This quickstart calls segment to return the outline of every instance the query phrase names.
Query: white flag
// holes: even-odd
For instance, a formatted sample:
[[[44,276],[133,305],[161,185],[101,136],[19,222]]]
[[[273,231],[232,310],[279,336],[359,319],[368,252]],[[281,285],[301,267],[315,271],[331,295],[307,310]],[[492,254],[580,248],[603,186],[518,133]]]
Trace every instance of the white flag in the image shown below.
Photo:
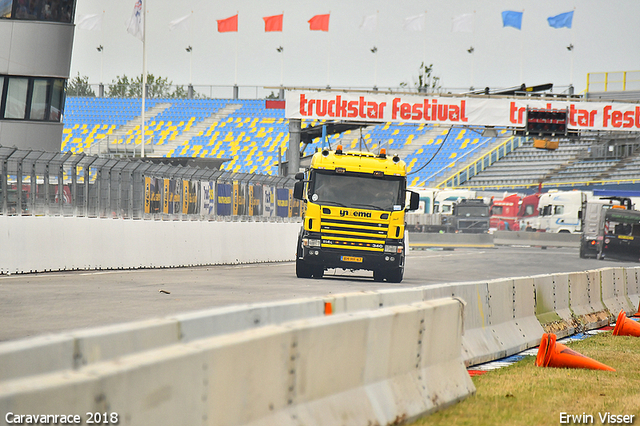
[[[86,15],[80,15],[76,21],[76,25],[79,29],[100,31],[102,23],[102,14],[90,14]]]
[[[143,27],[144,23],[142,17],[142,0],[137,0],[134,6],[134,9],[130,19],[126,24],[128,32],[143,41]]]
[[[457,16],[452,19],[452,32],[473,32],[473,14],[464,14]]]
[[[187,30],[189,29],[189,26],[190,18],[192,14],[189,14],[182,17],[178,18],[174,20],[169,23],[169,28],[172,32],[174,29]]]
[[[360,26],[361,30],[371,31],[375,31],[375,30],[377,26],[377,14],[366,16],[365,16]]]
[[[405,19],[403,27],[405,31],[422,31],[424,24],[424,20],[425,14],[420,14],[420,15],[409,17]]]

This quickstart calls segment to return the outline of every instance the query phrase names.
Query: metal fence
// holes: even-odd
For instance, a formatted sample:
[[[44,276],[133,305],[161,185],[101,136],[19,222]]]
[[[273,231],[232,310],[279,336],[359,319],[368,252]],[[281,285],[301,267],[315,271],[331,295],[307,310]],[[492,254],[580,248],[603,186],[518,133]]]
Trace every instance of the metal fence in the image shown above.
[[[177,166],[136,159],[117,159],[79,154],[35,151],[0,146],[0,215],[55,215],[108,218],[176,220],[282,220],[301,216],[301,203],[292,198],[293,178],[240,173],[187,166]]]

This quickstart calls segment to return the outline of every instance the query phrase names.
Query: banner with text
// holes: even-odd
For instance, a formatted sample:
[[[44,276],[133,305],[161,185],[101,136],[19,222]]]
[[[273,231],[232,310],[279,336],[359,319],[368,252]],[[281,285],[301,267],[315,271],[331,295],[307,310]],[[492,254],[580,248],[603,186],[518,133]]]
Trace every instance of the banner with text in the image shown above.
[[[525,127],[526,107],[542,109],[568,109],[568,130],[575,130],[640,131],[640,105],[621,102],[577,102],[564,100],[552,101],[531,99],[452,97],[384,94],[302,91],[286,91],[285,115],[287,119],[315,119],[369,122],[399,122],[419,124],[423,123],[468,126]]]

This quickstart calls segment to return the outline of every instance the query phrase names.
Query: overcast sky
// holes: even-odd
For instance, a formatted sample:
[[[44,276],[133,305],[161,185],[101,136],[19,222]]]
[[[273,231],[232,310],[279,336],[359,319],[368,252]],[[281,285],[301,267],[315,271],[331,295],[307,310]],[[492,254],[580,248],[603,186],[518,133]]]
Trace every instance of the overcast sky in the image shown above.
[[[431,64],[443,87],[455,89],[514,86],[524,83],[529,85],[553,83],[557,92],[562,92],[572,81],[577,94],[586,89],[587,73],[640,70],[640,0],[493,0],[489,1],[457,0],[422,1],[410,0],[322,0],[239,0],[226,2],[205,0],[146,0],[148,72],[182,85],[198,85],[278,86],[282,81],[285,86],[380,87],[397,87],[402,81],[414,85],[421,61]],[[111,82],[118,76],[134,77],[142,74],[142,42],[127,32],[126,22],[130,19],[136,0],[77,0],[76,21],[84,15],[102,14],[101,31],[76,28],[70,76],[87,76],[92,84]],[[502,26],[501,11],[523,11],[522,30]],[[547,21],[548,17],[574,10],[572,28],[551,28]],[[452,32],[452,19],[463,14],[473,14],[473,32]],[[308,21],[313,15],[330,13],[329,32],[310,31]],[[218,33],[216,20],[229,17],[238,13],[238,33]],[[284,13],[283,31],[265,33],[263,17]],[[425,14],[422,32],[403,29],[406,19]],[[377,25],[373,31],[361,27],[364,17],[377,15]],[[169,22],[188,15],[188,26],[170,30]],[[105,46],[101,55],[95,48],[100,45]],[[280,45],[285,49],[282,54],[276,50]],[[191,55],[184,49],[193,46]],[[375,45],[377,53],[370,52]]]

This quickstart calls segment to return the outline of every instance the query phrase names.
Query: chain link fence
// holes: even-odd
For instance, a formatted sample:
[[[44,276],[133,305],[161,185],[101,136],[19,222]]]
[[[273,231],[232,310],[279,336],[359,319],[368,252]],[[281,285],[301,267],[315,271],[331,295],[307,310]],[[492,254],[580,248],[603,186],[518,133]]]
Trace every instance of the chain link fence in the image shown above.
[[[0,146],[0,215],[67,216],[108,218],[171,220],[230,220],[279,221],[297,220],[301,215],[301,203],[292,196],[294,179],[284,177],[230,172],[190,166],[178,166],[135,159],[116,159],[80,154],[48,152],[20,149]]]

